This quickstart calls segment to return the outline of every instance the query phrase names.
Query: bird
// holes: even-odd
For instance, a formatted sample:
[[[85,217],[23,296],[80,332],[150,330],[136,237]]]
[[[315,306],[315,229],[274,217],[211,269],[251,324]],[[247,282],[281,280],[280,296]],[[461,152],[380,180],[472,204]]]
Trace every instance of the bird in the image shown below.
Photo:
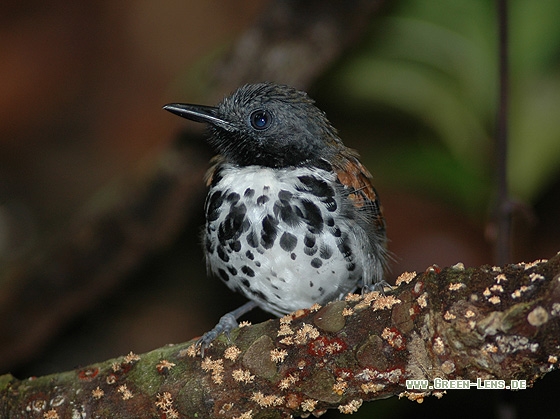
[[[244,295],[249,301],[240,307],[222,316],[217,325],[198,340],[197,345],[204,351],[222,332],[227,334],[237,326],[240,317],[257,306],[279,317],[297,310],[339,299],[358,288],[383,290],[387,283],[384,279],[388,256],[385,220],[378,195],[372,183],[372,176],[360,161],[358,152],[345,146],[326,116],[306,93],[289,86],[270,82],[243,85],[215,106],[175,103],[165,104],[164,109],[183,118],[209,125],[208,143],[217,152],[205,177],[209,191],[204,206],[206,222],[203,232],[203,245],[208,273],[222,280],[231,289]]]

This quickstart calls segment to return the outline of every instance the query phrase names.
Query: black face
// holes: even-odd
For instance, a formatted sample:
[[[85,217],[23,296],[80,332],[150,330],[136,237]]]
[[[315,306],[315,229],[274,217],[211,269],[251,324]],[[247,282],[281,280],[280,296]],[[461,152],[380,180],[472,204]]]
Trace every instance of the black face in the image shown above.
[[[327,157],[340,143],[335,131],[326,118],[323,112],[314,106],[313,101],[304,93],[289,87],[270,83],[261,83],[242,87],[225,99],[215,108],[190,105],[165,105],[167,110],[189,119],[210,124],[212,132],[209,142],[216,150],[232,163],[242,165],[259,165],[273,167],[297,166],[320,157]]]

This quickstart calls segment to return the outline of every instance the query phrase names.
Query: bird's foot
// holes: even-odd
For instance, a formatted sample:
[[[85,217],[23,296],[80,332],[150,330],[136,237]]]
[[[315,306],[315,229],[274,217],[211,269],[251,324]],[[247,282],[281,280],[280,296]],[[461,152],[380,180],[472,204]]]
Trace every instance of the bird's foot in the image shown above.
[[[383,295],[385,295],[385,290],[387,287],[390,292],[393,288],[389,283],[384,280],[382,280],[372,284],[364,285],[362,288],[362,294],[369,292],[377,291]]]
[[[196,341],[195,346],[197,350],[200,350],[201,357],[204,357],[204,352],[219,335],[225,333],[229,341],[230,339],[230,332],[239,326],[237,321],[242,315],[256,307],[256,302],[250,301],[236,309],[222,316],[216,325],[213,329],[205,333]]]
[[[220,334],[225,333],[229,341],[230,338],[230,332],[234,329],[238,327],[238,323],[236,318],[232,313],[228,313],[223,316],[220,319],[213,329],[203,334],[204,335],[195,342],[196,348],[200,350],[201,357],[204,357],[204,352],[211,344]]]

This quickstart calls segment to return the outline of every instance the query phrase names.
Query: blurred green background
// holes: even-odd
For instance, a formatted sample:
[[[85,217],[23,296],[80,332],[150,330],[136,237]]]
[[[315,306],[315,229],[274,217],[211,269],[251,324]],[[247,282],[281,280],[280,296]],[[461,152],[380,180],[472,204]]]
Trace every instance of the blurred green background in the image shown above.
[[[415,1],[400,1],[391,13],[374,24],[369,37],[358,53],[340,65],[328,82],[349,106],[366,108],[383,107],[400,116],[400,120],[417,127],[413,132],[395,139],[381,151],[377,151],[379,172],[394,182],[392,186],[426,190],[448,200],[478,219],[484,214],[491,198],[493,167],[492,153],[497,99],[497,29],[495,5],[493,1]],[[536,202],[558,178],[560,155],[559,81],[560,33],[557,22],[560,11],[560,3],[552,1],[527,2],[510,0],[510,62],[511,81],[510,148],[508,174],[513,196],[529,204]]]

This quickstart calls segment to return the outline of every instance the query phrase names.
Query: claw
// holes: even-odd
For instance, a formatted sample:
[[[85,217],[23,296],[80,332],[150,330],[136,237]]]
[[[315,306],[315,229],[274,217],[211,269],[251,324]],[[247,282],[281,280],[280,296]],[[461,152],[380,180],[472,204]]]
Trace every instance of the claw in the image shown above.
[[[393,288],[389,283],[384,280],[381,280],[381,281],[362,287],[362,293],[375,291],[379,292],[383,295],[385,295],[385,288],[388,287],[390,292]]]
[[[230,332],[234,329],[238,327],[238,323],[235,317],[232,313],[228,313],[221,317],[219,321],[213,329],[203,334],[203,335],[195,344],[201,352],[201,357],[204,357],[204,352],[210,345],[220,334],[225,333],[230,342]]]
[[[251,301],[236,309],[222,316],[214,328],[203,334],[201,338],[197,340],[195,344],[197,349],[200,349],[201,357],[204,357],[205,349],[209,347],[210,345],[220,334],[225,333],[228,340],[231,342],[230,335],[232,330],[238,327],[237,319],[247,312],[256,307],[256,303]]]

